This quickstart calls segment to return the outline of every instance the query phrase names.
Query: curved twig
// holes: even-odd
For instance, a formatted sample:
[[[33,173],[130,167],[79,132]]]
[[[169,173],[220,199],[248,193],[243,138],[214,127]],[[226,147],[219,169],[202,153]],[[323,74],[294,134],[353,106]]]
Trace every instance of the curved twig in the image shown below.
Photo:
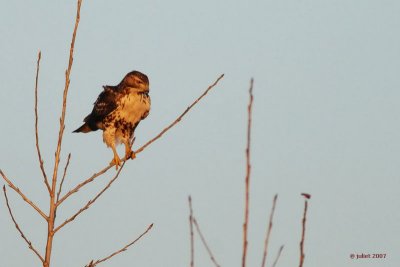
[[[284,245],[280,245],[282,246],[280,247],[275,259],[273,263],[272,267],[276,267],[278,261],[280,257],[284,247]]]
[[[199,235],[201,240],[209,255],[211,260],[214,264],[216,267],[220,267],[220,266],[216,260],[212,252],[205,239],[205,238],[202,233],[200,229],[200,227],[196,219],[197,218],[193,218],[193,222]]]
[[[47,175],[44,168],[44,163],[42,159],[41,154],[39,143],[38,126],[38,84],[39,74],[41,55],[41,51],[39,51],[38,56],[36,69],[35,90],[35,100],[34,104],[35,120],[35,133],[36,147],[40,168],[43,176],[44,182],[47,188],[49,193],[51,192],[50,186],[48,180]]]
[[[7,207],[12,220],[13,221],[16,228],[22,237],[28,245],[29,249],[31,249],[39,258],[42,262],[43,264],[44,260],[44,259],[40,254],[34,247],[31,242],[26,237],[23,232],[20,228],[14,217],[10,206],[9,203],[6,191],[6,188],[4,184],[3,189],[4,195],[6,202]]]
[[[48,220],[48,216],[36,205],[27,197],[26,197],[24,193],[10,181],[2,171],[3,170],[0,170],[0,174],[10,187],[11,188],[20,195],[25,202],[26,202],[40,214],[46,221]]]
[[[141,239],[142,237],[148,233],[153,226],[153,224],[150,224],[146,230],[138,237],[133,241],[125,246],[119,250],[102,259],[95,261],[92,260],[89,264],[84,267],[94,267],[98,264],[102,262],[106,261],[118,254],[125,251],[131,246]]]

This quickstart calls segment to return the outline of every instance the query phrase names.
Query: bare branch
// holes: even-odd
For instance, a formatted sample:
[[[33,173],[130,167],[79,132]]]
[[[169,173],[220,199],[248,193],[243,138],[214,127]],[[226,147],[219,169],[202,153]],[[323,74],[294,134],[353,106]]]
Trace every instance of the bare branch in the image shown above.
[[[83,182],[79,184],[74,188],[72,189],[61,198],[56,204],[58,206],[70,196],[75,193],[79,191],[82,187],[96,179],[98,177],[105,173],[115,165],[109,165],[97,173],[95,173],[90,177]]]
[[[251,171],[250,156],[251,131],[252,114],[253,96],[253,78],[250,82],[249,95],[250,95],[248,107],[248,119],[247,136],[246,159],[246,167],[245,190],[245,217],[243,227],[243,246],[242,263],[242,267],[246,267],[246,260],[248,241],[247,234],[248,236],[248,231],[249,209],[249,198],[250,194],[249,190],[250,184],[250,175]]]
[[[278,195],[275,195],[273,201],[272,209],[270,215],[269,219],[269,223],[267,232],[264,244],[264,250],[262,262],[261,267],[265,267],[266,263],[266,259],[267,257],[269,240],[272,229],[273,223],[273,218],[275,210],[276,204],[277,199]]]
[[[283,244],[280,248],[274,261],[272,267],[276,267],[276,265],[281,255],[282,251],[284,247]]]
[[[134,244],[139,240],[145,235],[147,234],[149,230],[153,227],[153,224],[150,224],[146,230],[138,237],[133,241],[125,246],[119,250],[113,253],[107,257],[100,260],[95,261],[94,263],[93,259],[86,267],[94,267],[98,264],[102,262],[106,261],[118,254],[127,250],[130,246]]]
[[[78,0],[77,5],[77,10],[75,24],[73,32],[71,44],[70,46],[69,61],[67,69],[65,73],[65,85],[64,89],[63,94],[62,110],[60,120],[60,125],[58,139],[57,146],[55,154],[55,160],[51,190],[53,195],[55,194],[55,190],[57,177],[58,167],[60,160],[60,156],[62,140],[65,127],[65,120],[67,101],[68,92],[70,83],[70,75],[72,67],[73,61],[74,46],[78,27],[80,20],[80,11],[82,0]]]
[[[163,136],[163,134],[167,132],[169,130],[179,122],[180,122],[183,117],[189,112],[191,108],[197,104],[203,97],[207,95],[207,94],[212,88],[216,86],[219,81],[224,77],[224,74],[223,74],[219,76],[219,77],[215,82],[206,89],[204,93],[197,98],[191,105],[187,107],[185,111],[173,122],[165,128],[155,137],[149,141],[144,145],[141,147],[136,151],[134,152],[137,154],[143,151],[145,148],[158,139]]]
[[[198,223],[196,219],[194,218],[193,217],[193,222],[200,237],[202,242],[206,249],[210,257],[212,262],[213,262],[216,267],[220,267],[220,266],[217,262],[214,256],[205,239],[201,231]]]
[[[35,102],[34,106],[35,116],[35,130],[36,148],[39,162],[41,171],[43,176],[44,182],[47,188],[49,193],[51,191],[46,172],[45,173],[44,164],[41,155],[39,143],[38,126],[38,82],[40,65],[41,55],[41,51],[39,51],[38,55],[36,72],[35,87]]]
[[[135,154],[137,154],[141,152],[148,147],[148,146],[161,137],[169,130],[179,122],[180,122],[183,117],[188,113],[190,109],[198,103],[212,88],[216,86],[219,81],[224,77],[223,73],[216,81],[205,90],[206,91],[196,99],[178,118],[165,128],[156,136],[150,140],[136,151],[135,150]],[[73,194],[79,191],[82,187],[96,179],[98,177],[105,173],[115,165],[116,164],[111,164],[98,172],[94,174],[83,182],[79,184],[74,188],[72,189],[59,200],[56,205],[58,206]],[[127,159],[123,158],[122,160],[124,163]]]
[[[80,20],[80,12],[82,0],[77,0],[77,6],[75,22],[70,48],[69,55],[69,60],[67,69],[65,73],[65,85],[63,93],[62,103],[62,107],[57,145],[55,155],[55,159],[51,187],[49,205],[48,235],[47,237],[46,248],[45,260],[43,264],[44,267],[50,267],[50,264],[53,238],[55,233],[54,226],[57,211],[56,198],[57,177],[59,168],[61,149],[63,137],[65,126],[65,120],[67,103],[67,99],[70,82],[70,77],[73,61],[74,46],[76,38],[77,31]]]
[[[95,196],[92,200],[88,201],[88,203],[72,216],[68,219],[66,220],[60,225],[54,229],[54,233],[55,233],[67,224],[74,220],[76,217],[84,211],[88,209],[102,194],[107,190],[118,177],[122,170],[126,162],[127,161],[123,162],[117,173],[115,175],[105,187]]]
[[[66,176],[66,173],[70,162],[71,154],[70,152],[68,155],[68,156],[66,164],[64,170],[63,176],[61,182],[59,186],[59,189],[57,195],[56,202],[60,201],[59,200],[60,194],[62,190],[63,183]]]
[[[188,199],[190,215],[189,216],[190,237],[190,267],[193,267],[194,265],[194,239],[193,224],[194,222],[192,204],[191,196],[189,195]]]
[[[27,239],[23,232],[20,228],[13,215],[11,207],[10,207],[6,191],[6,189],[5,185],[3,185],[3,189],[4,195],[6,202],[7,207],[12,220],[13,221],[16,228],[22,237],[28,245],[29,249],[31,249],[39,258],[42,262],[43,264],[44,260],[43,258],[40,254],[34,247],[31,242]]]
[[[299,267],[302,267],[303,265],[304,260],[305,256],[304,251],[304,245],[306,226],[306,218],[308,206],[308,198],[309,200],[311,196],[308,194],[303,193],[302,196],[305,197],[304,211],[303,215],[302,224],[302,232],[300,244],[300,262]]]
[[[21,192],[19,188],[14,185],[6,176],[2,171],[3,170],[0,170],[0,174],[10,187],[21,196],[24,201],[26,202],[32,207],[33,207],[47,222],[48,218],[44,212],[32,202],[29,198],[25,196],[25,194]]]

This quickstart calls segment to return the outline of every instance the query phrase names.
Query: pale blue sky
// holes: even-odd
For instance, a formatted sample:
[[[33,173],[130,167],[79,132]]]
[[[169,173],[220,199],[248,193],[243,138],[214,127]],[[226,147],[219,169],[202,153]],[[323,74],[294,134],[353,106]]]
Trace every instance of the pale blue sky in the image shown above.
[[[91,259],[101,258],[139,235],[150,223],[154,223],[154,229],[133,248],[107,262],[103,266],[189,266],[188,194],[192,195],[195,214],[217,259],[222,266],[239,266],[241,261],[245,160],[244,154],[249,80],[254,77],[254,114],[250,224],[248,266],[260,266],[265,230],[273,196],[279,194],[270,246],[269,267],[281,243],[285,247],[278,266],[297,266],[303,202],[300,192],[312,193],[309,209],[305,249],[305,266],[398,266],[400,262],[400,193],[399,91],[400,85],[400,1],[309,1],[146,1],[83,1],[72,73],[63,149],[63,165],[68,152],[73,153],[65,190],[70,188],[107,164],[113,153],[103,144],[100,132],[85,135],[71,133],[90,111],[103,84],[117,84],[127,72],[135,69],[148,74],[151,85],[152,109],[150,115],[137,129],[136,145],[141,145],[156,134],[179,114],[210,84],[223,72],[225,77],[203,102],[196,106],[181,123],[128,164],[117,182],[95,204],[55,237],[53,264],[58,267],[83,266]],[[37,52],[42,51],[39,91],[40,137],[46,170],[51,171],[54,158],[62,91],[76,6],[76,1],[3,1],[0,8],[1,138],[0,168],[43,209],[47,211],[47,197],[37,162],[34,140],[33,90]],[[39,262],[19,236],[7,213],[4,198],[0,199],[0,267],[39,266]],[[28,237],[40,250],[44,248],[46,227],[41,219],[10,189],[9,196],[17,219]],[[113,171],[69,200],[59,209],[58,222],[63,221],[88,201],[107,181]],[[213,266],[203,248],[196,242],[196,266]],[[387,253],[386,259],[350,260],[350,253]]]

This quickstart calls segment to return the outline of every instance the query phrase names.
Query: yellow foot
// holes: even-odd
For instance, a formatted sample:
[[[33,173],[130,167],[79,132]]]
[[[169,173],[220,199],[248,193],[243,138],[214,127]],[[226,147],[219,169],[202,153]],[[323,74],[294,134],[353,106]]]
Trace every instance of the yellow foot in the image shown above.
[[[116,164],[115,165],[117,171],[118,169],[118,168],[121,164],[121,159],[117,156],[119,155],[115,155],[113,159],[110,163],[110,165]]]
[[[125,154],[125,159],[128,160],[129,158],[132,159],[136,158],[136,156],[135,152],[134,152],[130,149],[126,151]]]

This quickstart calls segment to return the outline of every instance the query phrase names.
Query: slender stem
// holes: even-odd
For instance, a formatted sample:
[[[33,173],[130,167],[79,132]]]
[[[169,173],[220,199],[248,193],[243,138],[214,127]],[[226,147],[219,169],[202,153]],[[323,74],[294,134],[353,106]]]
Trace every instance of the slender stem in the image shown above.
[[[31,249],[39,258],[42,262],[43,264],[44,260],[43,258],[40,254],[34,247],[31,242],[27,239],[23,232],[20,228],[13,215],[11,207],[10,207],[6,191],[6,187],[4,185],[3,187],[4,196],[5,198],[7,207],[12,220],[13,221],[16,228],[22,237],[28,245],[29,249]]]
[[[272,267],[276,267],[278,261],[281,255],[282,251],[284,247],[283,244],[280,248],[274,261]]]
[[[250,186],[250,175],[251,171],[250,156],[251,133],[252,114],[253,96],[253,79],[251,79],[249,91],[250,99],[249,97],[248,112],[248,117],[247,136],[246,159],[246,167],[245,190],[245,215],[243,227],[243,246],[242,263],[242,267],[246,267],[246,259],[248,243],[248,230],[249,212],[249,208]]]
[[[204,237],[200,229],[200,227],[196,219],[194,218],[193,217],[193,222],[199,235],[201,240],[209,255],[211,260],[214,264],[216,267],[220,267],[220,266],[217,262],[213,254]]]
[[[40,168],[43,176],[44,182],[47,188],[49,193],[51,192],[50,186],[48,180],[47,175],[44,168],[44,164],[42,158],[40,150],[39,142],[38,125],[38,83],[41,55],[41,51],[39,51],[38,56],[36,69],[35,88],[35,101],[34,105],[35,119],[35,131],[36,147]]]
[[[48,218],[44,212],[35,204],[17,187],[12,183],[2,171],[3,170],[0,170],[0,174],[10,187],[11,188],[20,195],[25,202],[26,202],[33,208],[34,208],[47,222]]]
[[[60,120],[60,125],[57,146],[55,154],[55,160],[52,181],[51,187],[50,198],[48,228],[48,234],[47,238],[45,260],[43,264],[44,267],[49,267],[50,263],[52,248],[53,238],[55,233],[54,229],[54,225],[56,216],[57,209],[56,200],[56,193],[57,177],[59,166],[61,150],[63,135],[65,127],[65,117],[66,113],[67,99],[68,91],[70,83],[70,75],[72,67],[73,61],[74,44],[75,44],[76,35],[80,19],[80,11],[82,0],[77,0],[77,9],[75,22],[69,54],[69,60],[67,69],[65,73],[65,85],[63,93],[62,110]]]
[[[100,171],[96,173],[95,173],[90,177],[81,183],[76,186],[67,193],[57,201],[56,205],[58,206],[62,203],[69,197],[73,194],[79,191],[82,187],[96,179],[98,177],[105,173],[115,165],[109,165]]]
[[[138,237],[133,241],[117,251],[102,259],[95,261],[96,262],[92,261],[86,266],[94,267],[98,264],[102,262],[106,261],[118,254],[125,251],[131,246],[141,239],[142,237],[148,233],[153,226],[153,224],[150,224],[146,230]]]
[[[190,215],[189,213],[189,218],[190,236],[190,267],[193,267],[194,265],[194,239],[193,222],[194,222],[193,217],[193,212],[191,196],[189,195],[188,199]]]
[[[308,205],[308,201],[306,200],[310,198],[306,196],[304,197],[306,198],[305,200],[303,216],[302,223],[302,231],[300,245],[300,260],[299,267],[302,267],[305,257],[304,248],[304,244],[306,228],[306,220]]]
[[[57,195],[56,202],[60,201],[59,200],[60,195],[62,190],[62,188],[66,175],[68,167],[70,162],[71,154],[69,153],[68,155],[66,164],[64,170],[63,176],[61,182],[59,186],[59,191],[58,189]],[[57,207],[57,203],[56,204]]]
[[[269,223],[267,232],[264,244],[264,250],[262,262],[261,267],[265,267],[266,263],[266,259],[267,257],[269,240],[272,229],[273,223],[273,218],[275,210],[276,204],[277,199],[278,195],[275,195],[273,201],[272,209],[270,215],[269,219]]]

